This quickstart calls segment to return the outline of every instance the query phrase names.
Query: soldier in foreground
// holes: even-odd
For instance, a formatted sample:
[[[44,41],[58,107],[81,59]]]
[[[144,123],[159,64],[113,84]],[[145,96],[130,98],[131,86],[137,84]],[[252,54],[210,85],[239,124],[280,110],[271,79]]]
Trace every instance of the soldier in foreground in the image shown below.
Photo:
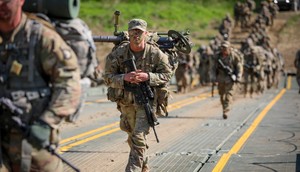
[[[297,54],[296,52],[296,57],[294,61],[294,64],[297,70],[296,77],[299,88],[299,92],[298,92],[300,95],[300,50],[298,50]]]
[[[1,99],[7,99],[13,106],[24,113],[16,113],[15,109],[9,109],[1,103],[0,110],[0,172],[17,171],[63,171],[62,161],[47,151],[48,145],[57,146],[59,142],[59,125],[64,118],[75,112],[78,105],[80,94],[80,73],[76,57],[74,53],[60,37],[57,33],[45,27],[36,21],[28,19],[22,11],[24,0],[0,0],[0,89],[0,95]]]
[[[121,112],[120,121],[120,129],[128,133],[128,142],[130,149],[129,159],[125,172],[142,171],[144,172],[149,171],[148,160],[146,153],[148,146],[146,140],[146,136],[149,132],[150,127],[147,119],[147,115],[144,107],[138,103],[140,101],[136,99],[134,89],[129,89],[132,88],[137,87],[142,84],[146,84],[150,86],[152,90],[164,84],[168,83],[171,78],[172,72],[168,62],[168,56],[161,51],[156,45],[146,42],[148,33],[146,29],[147,25],[146,21],[139,19],[134,19],[128,22],[129,43],[124,43],[115,49],[107,56],[106,61],[104,79],[107,86],[109,87],[107,95],[109,100],[117,103],[117,109]],[[133,60],[136,65],[137,71],[131,71],[125,62],[128,60]],[[156,101],[150,98],[151,110],[152,112],[155,107],[151,105]]]
[[[221,102],[223,110],[223,118],[226,119],[231,108],[233,93],[233,87],[235,82],[239,82],[241,80],[243,69],[241,58],[236,52],[233,48],[231,48],[230,44],[228,41],[224,41],[221,45],[221,50],[219,54],[217,54],[214,64],[212,68],[212,81],[214,85],[217,81],[217,83]]]

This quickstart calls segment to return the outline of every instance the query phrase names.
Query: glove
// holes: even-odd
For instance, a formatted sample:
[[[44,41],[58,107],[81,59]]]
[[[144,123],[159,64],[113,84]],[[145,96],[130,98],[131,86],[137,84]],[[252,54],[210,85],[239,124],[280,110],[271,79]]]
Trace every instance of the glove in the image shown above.
[[[237,78],[236,75],[231,75],[231,80],[232,78],[233,82],[236,82]]]
[[[41,120],[37,120],[30,126],[27,140],[32,146],[38,149],[41,149],[46,147],[49,146],[50,142],[51,127],[45,122]]]

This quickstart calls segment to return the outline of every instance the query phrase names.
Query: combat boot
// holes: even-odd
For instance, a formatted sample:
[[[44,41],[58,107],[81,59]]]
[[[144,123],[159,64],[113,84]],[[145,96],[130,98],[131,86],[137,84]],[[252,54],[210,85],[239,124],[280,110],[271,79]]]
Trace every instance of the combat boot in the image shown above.
[[[143,164],[142,172],[150,172],[150,168],[148,164],[144,165]]]
[[[227,119],[228,117],[227,113],[231,110],[227,109],[224,109],[223,112],[223,119]]]

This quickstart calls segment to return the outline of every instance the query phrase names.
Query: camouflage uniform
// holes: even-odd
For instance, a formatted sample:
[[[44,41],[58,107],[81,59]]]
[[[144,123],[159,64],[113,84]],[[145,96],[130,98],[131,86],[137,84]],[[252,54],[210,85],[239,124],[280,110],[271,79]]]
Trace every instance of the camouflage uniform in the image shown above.
[[[256,52],[254,47],[251,47],[251,53],[245,56],[244,69],[244,83],[245,81],[244,89],[244,93],[245,97],[246,97],[248,90],[249,84],[250,86],[250,91],[249,89],[250,96],[251,98],[253,93],[256,89],[256,85],[258,81],[259,77],[259,59],[258,55],[260,55]]]
[[[252,12],[253,11],[254,11],[256,7],[256,2],[253,0],[246,0],[246,2],[245,2]]]
[[[273,25],[274,21],[274,20],[276,17],[278,13],[279,9],[278,5],[273,2],[270,0],[269,0],[268,5],[269,10],[271,14],[271,18],[269,19],[271,19],[270,24]]]
[[[0,43],[0,70],[1,74],[0,91],[0,97],[5,97],[11,99],[13,103],[24,111],[24,114],[20,117],[23,123],[31,127],[36,120],[41,120],[47,123],[51,128],[51,133],[49,137],[50,144],[58,145],[59,139],[58,135],[59,125],[63,119],[73,113],[78,105],[81,89],[79,81],[80,75],[78,64],[75,54],[60,37],[57,33],[32,20],[28,19],[26,15],[22,14],[21,22],[13,32],[8,34],[0,33],[1,42]],[[0,170],[1,172],[12,171],[63,171],[61,160],[47,151],[45,148],[39,148],[32,144],[26,136],[24,140],[24,134],[11,119],[12,113],[6,109],[0,108],[1,121],[0,122],[1,129]]]
[[[238,26],[241,21],[242,9],[242,3],[238,1],[234,6],[234,17],[235,25],[234,25],[235,27]]]
[[[272,51],[271,53],[273,57],[271,62],[272,62],[271,68],[272,70],[272,75],[271,75],[273,83],[272,86],[273,86],[277,89],[279,84],[280,76],[281,65],[279,57],[276,56],[278,55],[274,53],[273,49],[270,51]]]
[[[233,88],[234,82],[231,76],[229,76],[228,71],[224,70],[219,61],[221,61],[225,66],[229,67],[233,70],[232,74],[236,77],[236,81],[240,81],[241,77],[242,77],[243,67],[240,55],[236,53],[234,49],[230,47],[230,43],[226,41],[222,43],[222,48],[229,50],[229,52],[228,56],[223,56],[222,52],[218,53],[216,59],[214,66],[212,70],[212,81],[217,82],[218,84],[218,88],[221,102],[223,110],[223,118],[225,119],[227,118],[227,114],[230,110],[232,102],[233,92]]]
[[[269,70],[267,58],[265,52],[265,50],[260,46],[253,46],[255,53],[256,53],[259,60],[259,66],[257,66],[257,72],[259,73],[258,75],[259,77],[257,85],[257,89],[256,92],[259,93],[263,93],[265,89],[266,75],[265,71]]]
[[[251,15],[251,11],[247,4],[242,4],[242,8],[241,19],[241,28],[243,29],[248,27],[250,23]]]
[[[297,69],[296,77],[299,88],[300,86],[300,51],[299,49],[296,55],[296,57],[294,61],[295,68]],[[299,95],[300,93],[300,87],[299,89]]]
[[[266,1],[262,1],[261,4],[261,8],[260,13],[263,17],[263,18],[265,21],[267,26],[270,26],[272,23],[272,15],[269,9],[268,4]]]
[[[129,160],[126,168],[126,172],[137,172],[146,171],[148,159],[146,155],[146,151],[148,147],[146,140],[146,136],[149,132],[149,126],[144,108],[142,105],[138,104],[132,92],[125,89],[125,86],[129,84],[125,79],[125,74],[130,72],[128,68],[123,62],[128,59],[132,58],[133,54],[134,54],[136,67],[149,74],[149,80],[144,82],[147,82],[154,91],[156,97],[155,90],[161,86],[168,83],[172,75],[172,71],[168,61],[168,56],[161,51],[157,46],[147,42],[143,51],[142,54],[133,53],[130,49],[128,42],[121,45],[109,54],[106,59],[105,71],[104,78],[105,82],[109,88],[108,93],[108,99],[117,103],[117,109],[121,112],[120,121],[120,129],[128,133],[128,142],[130,149]],[[155,104],[152,103],[157,101],[152,99],[150,103],[155,110]]]
[[[213,57],[212,58],[213,54],[213,53],[210,47],[208,46],[204,51],[201,56],[199,68],[200,70],[200,81],[201,85],[205,85],[204,86],[208,84],[209,82],[210,84],[210,71],[209,69],[211,65],[210,62],[211,64],[211,60]]]
[[[224,40],[229,40],[231,36],[231,33],[233,24],[232,24],[233,22],[230,17],[228,13],[225,18],[222,21],[220,26],[219,27],[219,32],[223,37]]]
[[[190,55],[187,55],[183,53],[179,52],[178,55],[178,59],[179,63],[177,68],[175,72],[175,76],[177,85],[177,91],[180,93],[186,93],[191,87],[191,77],[190,75],[192,68],[191,58]]]

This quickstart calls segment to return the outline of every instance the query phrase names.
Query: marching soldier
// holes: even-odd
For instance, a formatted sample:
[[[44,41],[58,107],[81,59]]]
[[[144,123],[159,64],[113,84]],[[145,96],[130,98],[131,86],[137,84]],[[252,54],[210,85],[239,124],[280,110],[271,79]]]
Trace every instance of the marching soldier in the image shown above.
[[[140,104],[135,95],[132,91],[127,89],[128,87],[133,88],[142,83],[148,84],[154,90],[158,89],[169,82],[173,73],[173,72],[169,64],[168,56],[161,51],[155,44],[146,41],[148,34],[146,21],[139,19],[132,19],[128,24],[129,42],[120,45],[109,54],[106,59],[104,79],[107,86],[109,87],[107,95],[109,100],[117,103],[117,109],[121,112],[120,121],[120,128],[128,134],[128,144],[130,148],[129,159],[125,171],[128,172],[137,171],[148,172],[149,170],[147,152],[148,146],[146,137],[149,133],[150,126],[147,119],[148,119],[144,106]],[[124,63],[128,60],[134,60],[137,70],[133,71]],[[155,108],[153,104],[155,100],[149,100],[151,111]]]
[[[254,46],[255,50],[254,50],[257,55],[257,56],[259,60],[259,64],[260,64],[257,68],[258,75],[258,79],[256,93],[264,93],[266,82],[266,72],[269,68],[268,67],[267,56],[266,58],[265,50],[260,46]]]
[[[191,87],[191,79],[192,79],[190,74],[191,74],[192,69],[192,65],[191,56],[180,52],[178,52],[178,61],[179,63],[177,68],[175,72],[175,76],[177,85],[177,91],[180,93],[184,93],[188,92]]]
[[[223,118],[226,119],[231,108],[233,92],[233,87],[235,82],[239,82],[241,80],[243,69],[242,61],[240,55],[233,49],[228,41],[224,41],[221,45],[221,50],[219,54],[217,54],[212,70],[212,82],[213,82],[217,83],[221,102],[223,110]]]
[[[43,26],[43,25],[34,20],[29,19],[21,10],[25,0],[0,0],[0,98],[11,101],[14,108],[10,109],[2,102],[0,108],[0,172],[17,171],[49,171],[62,172],[63,168],[61,160],[47,150],[50,146],[55,148],[59,142],[59,132],[60,124],[65,118],[74,113],[78,105],[81,91],[80,82],[80,72],[77,59],[74,53],[56,32]],[[25,127],[28,132],[24,133]]]
[[[200,73],[200,83],[202,86],[206,86],[209,82],[210,84],[210,72],[209,67],[211,66],[210,62],[211,64],[211,60],[213,57],[213,52],[210,47],[211,46],[207,46],[203,52],[200,58],[201,58],[199,67]]]
[[[264,1],[262,1],[261,4],[261,8],[260,13],[263,17],[266,22],[266,25],[269,26],[273,23],[270,23],[273,21],[271,21],[272,19],[272,15],[268,6],[268,2]]]
[[[272,1],[274,0],[269,0],[268,5],[269,10],[271,14],[271,19],[270,17],[271,20],[270,21],[271,27],[273,25],[274,21],[274,20],[276,17],[278,13],[279,9],[278,5],[277,4]]]
[[[240,21],[241,23],[242,8],[242,4],[239,0],[234,6],[234,19],[235,23],[234,27],[239,26]]]
[[[232,26],[233,26],[233,22],[230,17],[228,13],[225,18],[222,21],[220,26],[219,27],[219,32],[223,37],[224,40],[229,40],[231,36]]]
[[[244,96],[246,97],[248,90],[249,90],[250,95],[251,99],[253,94],[253,93],[256,89],[256,85],[258,81],[259,77],[259,71],[260,67],[259,60],[259,54],[254,50],[256,50],[252,45],[250,49],[250,54],[249,54],[245,56],[244,69],[244,83],[245,81],[244,90]],[[250,91],[249,89],[249,85],[250,87]]]

